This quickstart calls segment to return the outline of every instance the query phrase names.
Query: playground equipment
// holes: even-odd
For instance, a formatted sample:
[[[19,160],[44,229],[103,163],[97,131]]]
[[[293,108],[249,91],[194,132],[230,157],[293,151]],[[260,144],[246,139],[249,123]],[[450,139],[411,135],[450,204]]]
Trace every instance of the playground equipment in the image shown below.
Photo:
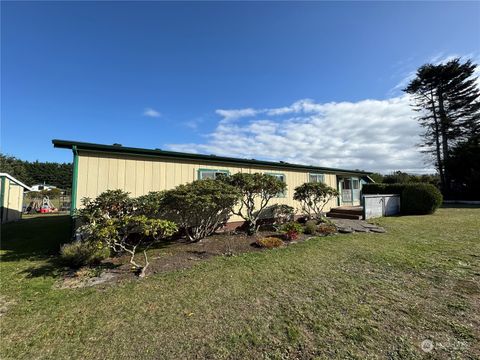
[[[47,195],[44,195],[42,201],[38,198],[36,198],[30,202],[26,209],[27,214],[28,213],[49,213],[58,212],[58,210],[52,203]]]

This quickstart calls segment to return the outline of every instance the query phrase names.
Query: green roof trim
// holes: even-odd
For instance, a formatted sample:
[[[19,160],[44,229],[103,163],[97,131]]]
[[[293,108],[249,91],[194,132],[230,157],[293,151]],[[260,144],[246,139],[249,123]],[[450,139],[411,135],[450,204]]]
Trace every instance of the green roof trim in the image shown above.
[[[200,161],[205,161],[211,163],[226,163],[234,165],[260,166],[281,169],[286,169],[308,171],[319,171],[338,174],[356,174],[369,175],[371,172],[323,167],[295,164],[284,162],[278,162],[228,157],[212,155],[198,154],[168,151],[157,149],[152,149],[125,147],[117,144],[113,145],[108,145],[55,139],[52,142],[55,148],[60,148],[71,149],[75,146],[78,151],[88,151],[112,153],[119,153],[133,155],[149,156],[167,159],[189,160]]]

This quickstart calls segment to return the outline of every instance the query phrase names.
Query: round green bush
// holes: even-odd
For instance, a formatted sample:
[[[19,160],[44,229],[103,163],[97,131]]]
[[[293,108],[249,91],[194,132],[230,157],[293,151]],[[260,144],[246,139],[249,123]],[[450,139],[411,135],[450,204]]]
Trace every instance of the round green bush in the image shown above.
[[[417,184],[405,187],[402,193],[401,204],[402,212],[406,214],[415,214],[419,215],[426,214],[433,214],[443,201],[442,195],[436,187],[430,184]]]

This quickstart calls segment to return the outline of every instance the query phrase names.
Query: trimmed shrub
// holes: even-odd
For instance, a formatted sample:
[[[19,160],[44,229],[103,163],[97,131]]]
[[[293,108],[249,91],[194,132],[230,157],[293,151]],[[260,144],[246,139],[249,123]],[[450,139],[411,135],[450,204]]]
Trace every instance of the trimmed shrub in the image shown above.
[[[326,223],[324,224],[320,224],[317,228],[317,232],[321,234],[326,235],[335,234],[337,231],[337,229],[335,225]]]
[[[286,191],[287,187],[286,183],[274,176],[268,174],[256,173],[237,173],[230,176],[221,176],[220,179],[226,183],[233,186],[239,190],[241,195],[240,200],[240,207],[231,209],[233,213],[243,218],[247,223],[249,235],[254,235],[257,231],[259,227],[259,220],[262,216],[271,199],[278,196]]]
[[[435,212],[438,207],[442,204],[443,198],[439,190],[434,186],[430,184],[416,184],[416,186],[407,186],[402,193],[401,200],[401,204],[402,212],[406,214],[431,214]]]
[[[298,238],[299,234],[303,232],[303,228],[302,225],[296,222],[290,222],[285,224],[281,227],[281,231],[285,234],[286,239],[290,241],[295,240]]]
[[[198,241],[212,234],[226,223],[231,214],[231,210],[238,202],[241,195],[237,189],[219,180],[209,179],[195,181],[187,184],[180,185],[173,189],[165,192],[162,202],[166,211],[174,216],[174,219],[186,233],[188,239],[193,242]]]
[[[129,193],[119,190],[107,190],[94,199],[86,198],[81,199],[83,207],[77,211],[77,217],[80,218],[83,223],[96,223],[105,219],[118,218],[125,216],[131,215],[134,213],[135,205],[135,201],[129,197]]]
[[[396,194],[400,195],[401,203],[401,212],[404,214],[431,214],[442,204],[443,198],[439,190],[434,185],[423,183],[406,183],[404,184],[365,184],[362,190],[363,194]]]
[[[315,183],[305,183],[295,188],[293,200],[300,201],[303,213],[309,218],[313,218],[317,220],[323,221],[324,217],[323,210],[327,203],[339,195],[337,190],[321,182]]]
[[[307,234],[311,235],[316,233],[317,229],[317,222],[313,220],[310,220],[306,222],[304,226],[304,233]]]
[[[156,192],[149,192],[148,194],[135,198],[135,215],[144,215],[150,218],[165,218],[165,213],[162,202],[165,195],[165,191],[160,191]]]
[[[76,242],[65,244],[60,248],[60,262],[65,265],[75,269],[79,268],[83,266],[97,265],[103,260],[110,256],[110,250],[106,247],[98,246],[92,243],[79,241],[74,241]]]
[[[256,240],[255,244],[260,247],[264,248],[271,249],[284,245],[284,243],[280,238],[274,237],[264,237],[266,238],[261,238]]]

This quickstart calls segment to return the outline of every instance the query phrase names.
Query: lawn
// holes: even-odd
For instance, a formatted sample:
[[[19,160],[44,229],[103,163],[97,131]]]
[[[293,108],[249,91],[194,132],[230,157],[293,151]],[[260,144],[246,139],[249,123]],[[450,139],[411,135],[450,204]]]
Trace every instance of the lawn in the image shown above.
[[[388,231],[384,234],[351,234],[317,238],[285,248],[230,257],[214,257],[189,269],[155,274],[143,280],[128,280],[100,287],[58,290],[54,285],[61,277],[60,271],[51,263],[51,257],[69,237],[69,218],[60,216],[30,219],[3,227],[1,274],[1,359],[18,359],[126,359],[249,358],[253,359],[370,358],[412,359],[417,358],[446,358],[472,359],[480,357],[480,208],[443,208],[434,215],[385,218],[379,221]],[[420,348],[423,340],[433,341],[433,351],[425,352]]]

